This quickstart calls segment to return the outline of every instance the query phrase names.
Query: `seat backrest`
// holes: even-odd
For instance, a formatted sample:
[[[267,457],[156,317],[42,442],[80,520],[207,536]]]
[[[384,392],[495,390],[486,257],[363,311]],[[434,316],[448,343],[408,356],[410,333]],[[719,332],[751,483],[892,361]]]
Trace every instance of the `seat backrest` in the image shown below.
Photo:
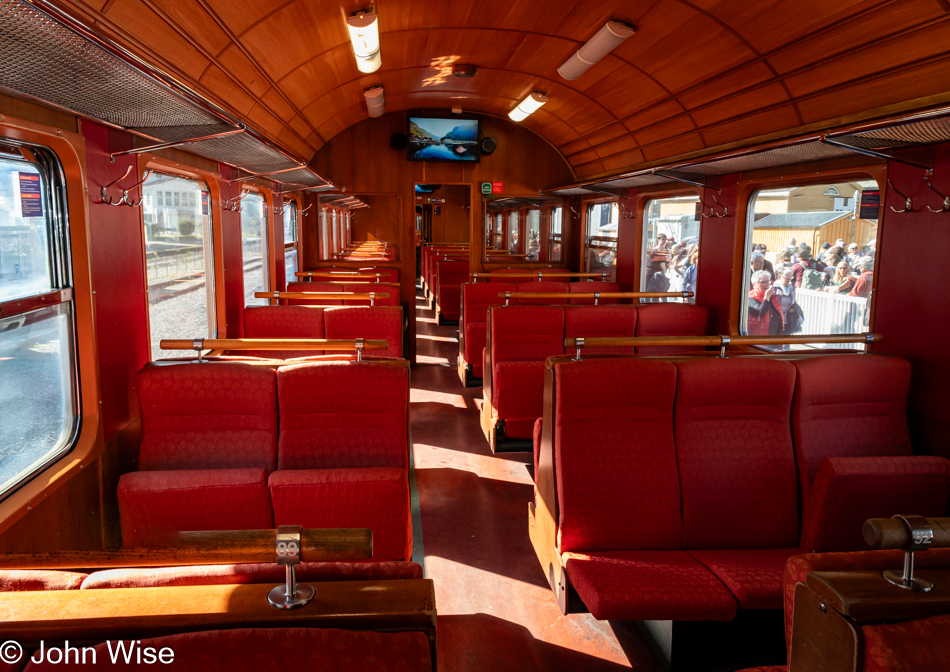
[[[547,357],[564,354],[564,308],[559,306],[496,306],[491,308],[491,350],[492,364],[508,361],[544,361]]]
[[[635,335],[639,309],[634,305],[613,305],[599,306],[569,306],[565,308],[565,338],[589,337],[631,337]],[[605,353],[622,354],[635,354],[635,347],[584,347],[581,354],[601,354]],[[567,348],[564,353],[572,356],[576,354],[576,348]]]
[[[357,269],[360,274],[379,274],[379,282],[399,282],[399,270],[394,268],[382,267],[366,267]]]
[[[137,375],[142,425],[142,437],[138,466],[144,470],[173,470],[231,468],[266,468],[271,471],[275,468],[278,422],[275,371],[273,367],[232,362],[157,364],[145,366]]]
[[[289,306],[252,306],[244,308],[244,338],[324,338],[324,320],[322,307],[310,306],[288,305]],[[239,355],[281,359],[287,359],[295,357],[304,357],[324,354],[323,350],[305,350],[261,351],[241,351]]]
[[[508,283],[493,282],[495,283],[466,283],[462,285],[463,299],[463,322],[467,325],[487,322],[487,311],[489,306],[504,305],[504,298],[499,298],[499,294],[508,291],[512,292],[516,291],[516,285]]]
[[[277,372],[277,393],[280,409],[280,432],[278,450],[278,469],[328,469],[386,467],[408,468],[408,437],[409,375],[407,367],[371,362],[310,362],[280,367]]]
[[[677,549],[680,545],[682,527],[679,480],[673,428],[674,403],[676,391],[676,367],[669,362],[631,359],[601,359],[556,364],[554,440],[559,519],[559,547],[562,552],[596,550]]]
[[[787,362],[776,360],[742,359],[685,360],[676,364],[678,371],[675,422],[677,456],[681,482],[684,549],[775,548],[796,547],[799,539],[798,491],[790,424],[791,401],[795,383],[795,368]]]
[[[613,293],[620,292],[620,284],[616,282],[597,281],[586,281],[569,283],[569,291],[572,293]],[[595,300],[584,298],[570,298],[569,303],[573,305],[593,305]],[[603,305],[619,303],[619,299],[613,298],[602,298],[598,300],[597,305]]]
[[[443,284],[454,284],[459,285],[465,282],[468,282],[470,265],[468,261],[446,260],[437,260],[435,263],[438,277],[437,284],[441,286]]]
[[[656,303],[638,305],[637,336],[698,336],[706,334],[708,319],[708,309],[704,306],[675,303]],[[696,347],[672,346],[638,347],[637,352],[642,355],[660,355],[696,351]]]
[[[489,271],[492,274],[510,275],[513,274],[522,274],[531,270],[527,268],[508,267],[506,268],[500,268]],[[496,278],[489,278],[489,282],[501,282],[506,283],[509,281]],[[522,278],[517,278],[512,281],[516,283],[524,279]]]
[[[378,286],[374,283],[369,284],[365,283],[339,285],[341,291],[365,294],[374,293],[378,294],[385,293],[389,295],[388,298],[375,298],[373,305],[378,306],[400,306],[400,288],[386,285]],[[370,299],[362,299],[348,298],[343,301],[343,304],[349,306],[370,306]]]
[[[287,292],[331,292],[338,293],[344,290],[342,285],[332,284],[329,282],[292,282],[287,284]],[[343,299],[291,299],[287,301],[288,305],[313,305],[320,306],[343,305]]]
[[[569,283],[549,280],[536,280],[525,282],[518,282],[516,291],[522,293],[568,293],[570,289]],[[536,305],[557,304],[567,304],[567,299],[552,299],[542,298],[538,299],[521,297],[516,300],[518,304]]]
[[[368,356],[390,357],[403,358],[402,331],[402,308],[397,306],[348,306],[336,308],[329,308],[324,311],[324,331],[326,339],[348,339],[363,338],[367,340],[374,339],[386,339],[390,346],[385,350],[367,350],[364,354]]]
[[[910,363],[903,358],[860,354],[820,356],[794,361],[797,372],[794,401],[792,408],[792,428],[803,503],[823,459],[829,457],[902,456],[913,454],[906,413],[911,373]]]

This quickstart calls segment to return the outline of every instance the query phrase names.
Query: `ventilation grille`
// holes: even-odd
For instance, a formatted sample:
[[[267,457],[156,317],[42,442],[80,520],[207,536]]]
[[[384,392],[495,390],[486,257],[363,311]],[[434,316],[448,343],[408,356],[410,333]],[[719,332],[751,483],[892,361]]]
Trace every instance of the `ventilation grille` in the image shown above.
[[[891,148],[919,144],[930,144],[950,141],[950,117],[944,116],[935,118],[913,121],[898,125],[841,136],[835,136],[834,140],[858,147],[873,149]]]
[[[707,176],[711,176],[747,172],[808,162],[853,156],[854,154],[844,149],[821,143],[817,142],[801,143],[704,163],[675,167],[678,172]]]

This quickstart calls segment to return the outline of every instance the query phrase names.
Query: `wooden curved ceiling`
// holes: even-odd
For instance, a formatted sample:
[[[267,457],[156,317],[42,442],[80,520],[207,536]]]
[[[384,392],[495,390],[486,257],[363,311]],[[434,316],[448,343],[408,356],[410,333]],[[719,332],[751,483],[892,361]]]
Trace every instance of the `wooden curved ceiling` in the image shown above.
[[[950,2],[946,0],[626,0],[377,0],[383,68],[368,76],[358,72],[345,29],[344,16],[366,6],[346,0],[130,0],[55,0],[56,4],[177,77],[306,160],[334,135],[367,117],[362,91],[373,85],[384,85],[387,111],[460,107],[467,111],[503,116],[533,89],[549,92],[550,102],[523,123],[546,138],[564,154],[579,178],[613,173],[648,162],[728,144],[786,129],[833,124],[842,118],[914,101],[909,107],[950,101]],[[555,69],[612,17],[634,24],[638,32],[575,82],[560,79]],[[452,63],[475,63],[479,73],[472,79],[453,78],[450,73]]]

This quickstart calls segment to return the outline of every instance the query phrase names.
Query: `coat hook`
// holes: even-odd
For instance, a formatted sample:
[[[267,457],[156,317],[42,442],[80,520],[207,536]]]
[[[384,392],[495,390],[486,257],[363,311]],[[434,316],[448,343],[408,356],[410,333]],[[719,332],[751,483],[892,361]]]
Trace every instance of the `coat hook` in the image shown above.
[[[124,196],[117,201],[113,202],[113,200],[107,196],[107,189],[116,184],[127,177],[132,170],[132,165],[129,165],[123,175],[106,185],[102,186],[101,191],[101,203],[116,206],[121,205],[126,201]]]
[[[223,208],[226,210],[234,212],[241,212],[242,207],[241,202],[250,192],[247,190],[243,190],[240,196],[225,201]]]
[[[931,208],[928,204],[927,209],[933,212],[950,212],[950,196],[943,194],[933,187],[929,180],[929,175],[925,175],[924,179],[928,187],[935,193],[943,199],[942,208],[938,210]]]
[[[904,199],[904,207],[900,210],[896,209],[892,206],[889,208],[896,213],[904,213],[913,211],[913,206],[912,199],[901,192],[894,186],[890,178],[888,178],[887,182],[890,188],[897,193],[900,197]]]
[[[718,217],[724,217],[728,216],[728,207],[721,204],[718,200],[715,193],[713,192],[712,197],[716,204],[723,209],[722,213],[717,215],[713,214],[713,216]],[[712,213],[712,207],[711,210]]]
[[[635,212],[629,209],[622,204],[618,203],[619,206],[621,219],[635,219]]]
[[[305,216],[307,216],[309,210],[313,208],[313,203],[312,203],[305,208],[300,212]]]
[[[137,202],[132,202],[129,198],[129,191],[143,185],[148,180],[152,173],[152,170],[146,170],[144,177],[141,181],[123,190],[123,196],[122,200],[128,205],[132,207],[140,207],[144,200],[144,192]]]

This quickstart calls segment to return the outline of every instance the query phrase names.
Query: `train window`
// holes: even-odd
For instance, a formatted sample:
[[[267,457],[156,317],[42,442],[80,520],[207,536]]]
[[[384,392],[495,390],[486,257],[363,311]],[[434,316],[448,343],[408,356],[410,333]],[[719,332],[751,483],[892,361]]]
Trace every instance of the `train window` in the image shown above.
[[[332,235],[332,254],[334,255],[342,249],[339,243],[337,213],[336,209],[331,209],[330,215],[330,219]]]
[[[756,335],[773,334],[824,335],[867,332],[875,257],[880,193],[876,181],[867,180],[760,190],[753,194],[748,211],[741,326],[743,334]],[[808,345],[785,348],[808,349]]]
[[[298,217],[297,204],[295,200],[284,201],[283,215],[284,239],[285,278],[287,282],[292,282],[295,278],[294,274],[298,271]]]
[[[58,159],[50,151],[39,147],[25,150],[5,146],[0,149],[0,251],[0,365],[0,494],[6,493],[73,447],[78,434],[80,418],[70,255],[65,200],[65,182]]]
[[[527,210],[525,224],[527,248],[525,252],[528,256],[525,258],[529,261],[538,261],[540,252],[540,210],[536,208]]]
[[[562,208],[558,206],[549,209],[549,220],[548,261],[553,262],[560,262],[562,259],[562,245],[561,241],[562,231]]]
[[[510,254],[517,254],[519,249],[519,212],[514,210],[508,213],[508,235],[507,252]]]
[[[663,292],[696,291],[699,231],[697,204],[699,200],[698,196],[690,195],[661,199],[648,200],[644,208],[643,238],[641,248],[643,252],[640,277],[640,291],[651,292]],[[658,302],[666,299],[642,299],[641,302]],[[696,298],[673,300],[694,303]]]
[[[499,212],[495,214],[494,242],[493,247],[496,250],[505,250],[504,229],[504,218],[503,213]]]
[[[216,337],[213,264],[212,225],[210,210],[210,194],[205,182],[154,171],[143,186],[143,213],[149,321],[152,360],[178,355],[173,351],[162,351],[159,346],[162,339],[189,337]]]
[[[323,206],[320,210],[320,232],[322,244],[321,247],[321,259],[325,260],[329,259],[330,253],[330,248],[328,216],[328,208]]]
[[[266,233],[267,223],[264,196],[255,192],[248,192],[241,204],[241,221],[245,306],[254,305],[268,305],[268,299],[258,299],[253,296],[255,292],[267,291],[268,261]]]
[[[619,218],[619,206],[615,203],[591,203],[587,209],[587,229],[585,239],[585,246],[586,268],[588,272],[595,272],[607,270],[613,273],[616,266],[618,230]]]

